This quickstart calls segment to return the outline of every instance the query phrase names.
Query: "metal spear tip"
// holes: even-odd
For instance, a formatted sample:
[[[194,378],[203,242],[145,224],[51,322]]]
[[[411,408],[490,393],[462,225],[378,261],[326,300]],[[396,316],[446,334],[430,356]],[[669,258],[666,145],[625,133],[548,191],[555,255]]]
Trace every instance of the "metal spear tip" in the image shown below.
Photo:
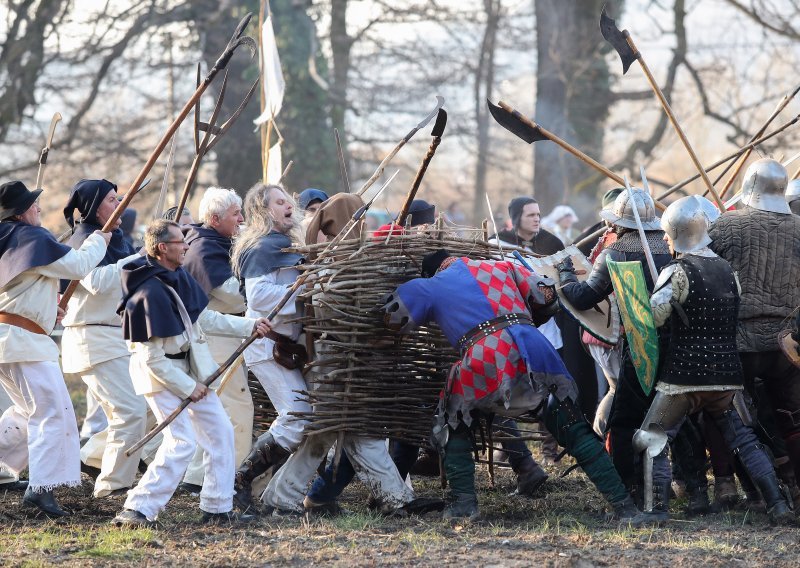
[[[627,40],[626,31],[620,31],[616,25],[615,20],[609,17],[607,11],[607,5],[604,5],[601,12],[600,23],[600,30],[603,37],[617,52],[621,59],[623,70],[623,75],[627,72],[633,62],[637,59],[639,54],[633,50]]]
[[[433,137],[441,137],[444,131],[447,121],[447,112],[443,108],[439,108],[437,116],[431,135]]]
[[[436,96],[437,103],[436,106],[431,113],[430,113],[415,127],[414,132],[415,132],[425,127],[434,117],[438,115],[438,111],[442,108],[445,100],[443,96],[437,95]]]

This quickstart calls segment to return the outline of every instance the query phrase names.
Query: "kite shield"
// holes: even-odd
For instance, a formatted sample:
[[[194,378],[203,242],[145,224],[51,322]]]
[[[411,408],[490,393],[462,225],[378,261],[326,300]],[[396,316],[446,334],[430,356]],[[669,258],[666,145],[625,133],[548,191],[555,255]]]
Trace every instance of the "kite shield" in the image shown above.
[[[655,385],[659,354],[658,338],[649,301],[649,296],[640,262],[618,262],[608,259],[607,263],[615,293],[631,356],[640,384],[645,394],[649,395]]]

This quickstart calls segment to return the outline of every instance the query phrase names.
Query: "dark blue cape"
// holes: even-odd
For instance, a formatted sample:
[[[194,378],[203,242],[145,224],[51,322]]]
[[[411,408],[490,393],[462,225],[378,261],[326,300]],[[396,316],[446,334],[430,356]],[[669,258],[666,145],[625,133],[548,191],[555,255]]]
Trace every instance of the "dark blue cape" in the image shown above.
[[[121,280],[123,296],[117,312],[122,318],[124,339],[135,342],[145,342],[154,337],[168,338],[182,334],[185,330],[177,305],[172,295],[164,286],[170,286],[175,290],[183,303],[193,324],[208,304],[208,297],[190,274],[181,268],[171,271],[163,267],[150,257],[142,257],[125,265],[121,272]]]
[[[134,247],[125,240],[121,229],[116,229],[110,234],[112,235],[105,255],[97,266],[104,266],[114,263],[135,253]],[[100,225],[86,221],[75,224],[73,235],[67,240],[66,244],[74,249],[79,249],[87,237],[95,231],[103,229]]]
[[[58,243],[51,233],[42,227],[30,225],[19,221],[2,221],[0,225],[0,287],[4,287],[10,281],[23,272],[29,269],[50,264],[63,257],[71,250],[68,246]]]
[[[198,224],[190,225],[185,237],[189,248],[185,255],[184,268],[198,283],[203,290],[207,294],[213,289],[221,285],[233,275],[230,260],[230,254],[232,246],[232,240],[222,235],[214,229]]]
[[[291,240],[287,235],[274,231],[258,240],[256,244],[242,254],[240,262],[240,275],[241,279],[256,278],[269,273],[280,268],[295,266],[303,261],[303,257],[295,253],[282,252],[281,249],[291,247]]]

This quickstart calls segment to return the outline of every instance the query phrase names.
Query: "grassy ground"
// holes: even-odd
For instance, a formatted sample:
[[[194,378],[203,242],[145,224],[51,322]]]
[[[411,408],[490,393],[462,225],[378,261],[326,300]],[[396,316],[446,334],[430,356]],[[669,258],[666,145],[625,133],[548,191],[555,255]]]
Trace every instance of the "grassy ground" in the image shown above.
[[[60,502],[75,513],[72,517],[56,521],[41,519],[21,506],[21,493],[0,494],[0,566],[165,566],[303,566],[316,565],[349,566],[550,566],[554,567],[625,566],[800,566],[800,529],[769,527],[764,514],[743,510],[688,519],[679,513],[682,502],[674,501],[675,519],[666,528],[630,529],[605,521],[605,502],[580,471],[561,479],[556,476],[566,465],[547,469],[551,475],[544,498],[532,499],[509,495],[515,486],[512,473],[498,469],[495,488],[491,486],[485,468],[479,468],[478,481],[482,518],[479,523],[451,526],[435,514],[405,519],[388,519],[367,510],[367,492],[358,482],[347,489],[341,504],[352,513],[338,518],[308,521],[298,518],[261,517],[255,524],[230,527],[206,527],[199,524],[198,498],[175,496],[154,529],[118,530],[109,523],[122,506],[122,498],[92,500],[90,480],[85,477],[83,487],[56,491]],[[437,479],[415,478],[415,488],[420,496],[440,496]]]

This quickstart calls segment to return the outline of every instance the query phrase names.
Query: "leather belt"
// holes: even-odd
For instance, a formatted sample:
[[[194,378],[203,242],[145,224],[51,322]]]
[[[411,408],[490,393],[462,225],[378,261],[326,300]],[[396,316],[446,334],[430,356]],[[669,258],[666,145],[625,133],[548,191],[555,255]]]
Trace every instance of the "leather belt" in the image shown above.
[[[531,318],[527,314],[514,313],[499,316],[495,318],[483,322],[463,335],[458,342],[458,346],[462,353],[468,349],[478,341],[483,338],[503,329],[510,326],[519,324],[528,325],[533,325]]]
[[[183,360],[187,359],[189,355],[189,351],[181,351],[181,352],[174,354],[169,354],[165,353],[166,358],[173,360]]]
[[[5,312],[0,312],[0,323],[3,323],[21,328],[33,333],[41,335],[47,335],[44,329],[40,327],[37,323],[29,319],[19,315]]]

